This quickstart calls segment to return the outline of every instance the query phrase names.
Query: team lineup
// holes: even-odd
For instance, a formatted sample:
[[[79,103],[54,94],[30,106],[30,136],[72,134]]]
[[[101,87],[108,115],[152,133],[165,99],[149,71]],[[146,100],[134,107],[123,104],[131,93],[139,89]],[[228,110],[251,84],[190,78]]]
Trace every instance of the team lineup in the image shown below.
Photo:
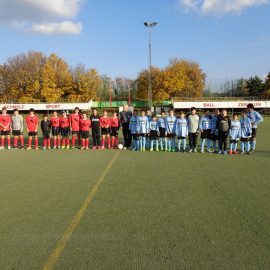
[[[149,110],[141,110],[140,115],[136,109],[132,112],[128,110],[128,106],[125,106],[119,117],[115,111],[109,116],[107,110],[103,111],[103,116],[99,115],[97,109],[93,109],[91,117],[85,112],[80,113],[78,106],[70,116],[66,112],[62,112],[60,117],[57,111],[54,111],[51,117],[44,113],[40,126],[43,137],[43,149],[73,149],[76,147],[86,150],[90,149],[90,131],[92,130],[92,150],[106,149],[116,149],[120,148],[118,138],[119,129],[122,128],[124,140],[124,149],[130,149],[134,151],[148,151],[187,152],[198,152],[198,135],[201,134],[200,152],[216,153],[221,154],[238,154],[238,143],[241,141],[240,154],[249,154],[256,149],[256,139],[257,127],[263,120],[262,116],[254,110],[253,104],[248,104],[247,110],[243,110],[240,117],[237,113],[234,113],[231,119],[226,110],[215,109],[211,114],[207,109],[202,116],[197,115],[196,108],[191,108],[191,113],[187,115],[183,112],[176,116],[173,110],[170,110],[168,116],[163,110],[159,118]],[[39,144],[38,137],[39,119],[34,109],[30,109],[29,113],[24,121],[23,117],[16,108],[11,116],[7,113],[7,109],[4,107],[0,116],[1,150],[5,149],[5,141],[7,141],[7,149],[11,149],[11,134],[13,137],[13,147],[17,150],[20,143],[20,149],[24,149],[25,143],[23,134],[25,121],[28,137],[27,150],[32,150],[32,142],[34,145],[34,149],[39,150]],[[53,145],[51,145],[51,137],[53,141]],[[189,145],[187,149],[187,138]]]

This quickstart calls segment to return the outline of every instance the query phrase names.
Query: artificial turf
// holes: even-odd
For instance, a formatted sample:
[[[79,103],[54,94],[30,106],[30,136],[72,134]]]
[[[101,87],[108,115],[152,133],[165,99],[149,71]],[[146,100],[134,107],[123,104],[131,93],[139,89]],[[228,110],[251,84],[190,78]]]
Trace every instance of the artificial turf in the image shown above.
[[[122,151],[98,190],[93,200],[68,243],[54,269],[98,269],[102,270],[171,269],[270,269],[270,195],[270,148],[269,144],[270,130],[270,119],[266,119],[259,128],[257,151],[251,156],[221,156],[210,154],[166,153]],[[0,206],[0,269],[41,269],[94,185],[116,152],[112,150],[98,151],[61,150],[43,151],[30,151],[12,150],[0,152]]]

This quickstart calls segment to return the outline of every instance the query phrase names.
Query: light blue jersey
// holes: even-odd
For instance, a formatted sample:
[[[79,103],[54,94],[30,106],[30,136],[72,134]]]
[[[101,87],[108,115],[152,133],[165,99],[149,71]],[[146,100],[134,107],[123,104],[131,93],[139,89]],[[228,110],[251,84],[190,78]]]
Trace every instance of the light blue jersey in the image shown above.
[[[176,136],[180,138],[180,137],[185,138],[187,137],[188,133],[188,122],[186,118],[179,118],[176,120],[175,127]]]
[[[140,134],[145,134],[149,133],[149,122],[147,116],[139,116],[137,119],[137,133]]]
[[[209,130],[211,129],[212,131],[212,121],[210,116],[202,116],[200,119],[199,125],[199,129],[202,130]]]
[[[158,122],[153,120],[152,119],[149,123],[149,127],[150,131],[157,131],[159,134],[159,129]]]
[[[158,124],[159,128],[164,128],[165,130],[166,126],[166,117],[162,117],[158,119]]]
[[[218,129],[217,124],[218,120],[218,116],[214,115],[211,115],[211,133],[215,135],[218,135]]]
[[[132,116],[130,119],[129,129],[131,133],[132,134],[136,134],[137,132],[137,124],[138,116]]]
[[[236,141],[234,140],[239,140],[240,136],[241,125],[239,120],[232,120],[231,123],[231,127],[229,133],[229,137],[230,135],[231,140]]]
[[[240,121],[241,126],[240,131],[240,137],[243,138],[250,138],[252,134],[252,129],[251,120],[247,117],[243,117],[245,118],[241,118]]]
[[[257,125],[262,122],[263,122],[263,118],[258,112],[254,111],[250,112],[247,112],[247,116],[251,121],[251,123],[253,128],[257,128]]]
[[[166,119],[166,123],[165,121],[166,127],[166,132],[170,134],[176,133],[175,132],[175,125],[177,118],[174,116],[167,116]]]

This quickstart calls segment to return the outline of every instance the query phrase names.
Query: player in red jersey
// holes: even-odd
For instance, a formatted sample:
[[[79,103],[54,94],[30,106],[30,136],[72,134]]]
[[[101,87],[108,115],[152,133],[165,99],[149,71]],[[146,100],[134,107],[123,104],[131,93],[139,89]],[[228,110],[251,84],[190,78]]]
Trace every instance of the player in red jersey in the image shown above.
[[[111,141],[111,145],[112,149],[117,148],[118,148],[118,134],[120,126],[120,121],[118,117],[117,118],[117,114],[116,110],[113,114],[113,115],[110,120],[111,132],[111,136],[112,140]]]
[[[57,111],[54,111],[53,114],[52,118],[50,120],[52,133],[54,142],[54,147],[52,148],[57,149],[57,148],[59,149],[61,148],[60,133],[60,117],[59,119]]]
[[[101,149],[104,149],[105,147],[105,140],[107,137],[108,149],[110,149],[110,119],[106,110],[103,112],[103,116],[100,119],[100,123],[102,138],[102,145]]]
[[[8,149],[11,149],[11,141],[10,137],[11,129],[11,117],[7,114],[7,110],[6,107],[3,107],[2,109],[2,113],[0,116],[0,129],[1,141],[1,145],[0,150],[3,150],[5,146],[5,138],[7,138]]]
[[[35,115],[35,111],[33,108],[29,110],[29,114],[26,118],[26,123],[29,140],[28,138],[28,146],[27,150],[31,150],[32,144],[32,140],[34,136],[35,144],[35,149],[38,150],[38,128],[39,120],[37,116]]]
[[[81,149],[89,150],[89,140],[91,124],[91,120],[87,118],[87,114],[85,111],[82,115],[82,119],[80,119],[80,137],[82,145]]]
[[[60,131],[62,139],[62,149],[69,149],[70,147],[70,141],[69,137],[70,133],[70,120],[67,116],[67,114],[64,110],[60,119]]]
[[[80,145],[80,122],[81,116],[79,112],[80,112],[79,108],[77,107],[76,106],[75,111],[70,117],[70,128],[72,135],[72,146],[73,150],[75,147],[76,137],[77,135],[78,141],[78,145]]]

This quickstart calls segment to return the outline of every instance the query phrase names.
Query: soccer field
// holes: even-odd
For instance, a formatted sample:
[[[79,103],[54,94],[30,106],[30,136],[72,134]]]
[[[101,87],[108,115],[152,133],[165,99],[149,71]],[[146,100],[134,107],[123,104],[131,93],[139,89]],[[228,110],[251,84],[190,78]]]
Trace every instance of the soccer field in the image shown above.
[[[58,150],[46,151],[27,151],[13,150],[0,152],[0,206],[0,270],[13,269],[25,270],[32,269],[66,269],[74,270],[85,269],[106,270],[165,269],[270,269],[270,198],[269,194],[270,186],[270,119],[265,119],[258,131],[257,151],[253,155],[223,156],[208,154],[138,152],[109,150],[101,151]]]

